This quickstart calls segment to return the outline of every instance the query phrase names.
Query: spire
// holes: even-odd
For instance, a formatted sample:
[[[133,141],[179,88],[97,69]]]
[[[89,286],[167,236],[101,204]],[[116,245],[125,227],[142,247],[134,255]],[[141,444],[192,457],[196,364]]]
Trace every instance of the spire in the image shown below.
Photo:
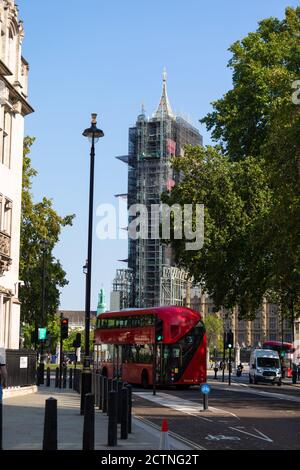
[[[162,94],[159,105],[155,114],[155,117],[159,119],[166,116],[170,117],[174,117],[169,101],[167,94],[167,85],[166,87],[167,75],[166,69],[164,66],[163,75],[163,87]]]
[[[98,297],[97,314],[98,315],[105,312],[106,308],[105,293],[104,289],[102,288],[101,287]]]

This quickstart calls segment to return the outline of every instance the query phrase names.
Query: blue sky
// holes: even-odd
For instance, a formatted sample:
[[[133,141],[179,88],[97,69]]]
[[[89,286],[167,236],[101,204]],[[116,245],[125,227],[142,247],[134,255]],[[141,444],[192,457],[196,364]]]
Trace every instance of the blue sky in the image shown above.
[[[116,203],[115,194],[127,191],[127,167],[113,157],[128,153],[128,127],[134,123],[143,102],[148,116],[154,112],[160,99],[162,70],[165,65],[168,73],[168,93],[173,110],[187,115],[195,123],[211,109],[210,103],[224,94],[231,86],[231,72],[227,67],[229,45],[257,28],[258,20],[271,16],[283,17],[286,6],[297,6],[298,1],[266,0],[252,0],[248,2],[237,0],[163,0],[141,1],[133,0],[88,0],[19,0],[20,17],[24,21],[25,31],[23,54],[30,64],[29,100],[36,112],[26,119],[26,133],[37,138],[31,153],[33,165],[38,171],[33,188],[36,201],[45,195],[53,199],[55,208],[61,215],[76,213],[76,218],[73,227],[64,230],[55,252],[66,270],[69,284],[61,293],[61,307],[65,309],[84,309],[85,288],[82,267],[86,259],[89,161],[89,146],[81,134],[90,123],[90,112],[98,112],[98,124],[103,130],[106,136],[97,143],[95,177],[95,210],[100,203]],[[94,231],[92,308],[96,308],[98,291],[103,284],[108,298],[116,267],[125,267],[116,260],[127,258],[127,240],[98,240]],[[210,138],[204,127],[199,125],[205,144],[210,143]]]

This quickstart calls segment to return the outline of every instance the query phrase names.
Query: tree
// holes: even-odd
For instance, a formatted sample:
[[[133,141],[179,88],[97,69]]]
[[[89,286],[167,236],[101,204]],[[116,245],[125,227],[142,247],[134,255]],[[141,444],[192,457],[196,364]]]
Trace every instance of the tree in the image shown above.
[[[205,218],[204,247],[199,250],[186,250],[185,240],[172,240],[177,262],[185,268],[209,293],[218,309],[222,306],[230,310],[238,303],[241,315],[254,316],[260,305],[260,298],[265,291],[264,277],[268,267],[263,246],[258,235],[269,207],[269,201],[272,195],[266,185],[266,177],[257,161],[251,157],[239,162],[232,162],[217,149],[209,146],[205,148],[188,146],[183,157],[173,159],[174,170],[181,175],[181,180],[173,189],[171,193],[165,193],[162,198],[164,202],[170,205],[177,204],[204,204]],[[255,289],[256,296],[248,295]]]
[[[218,351],[222,350],[223,344],[222,334],[223,332],[223,320],[215,314],[209,314],[205,316],[205,324],[207,343],[207,347],[212,353],[215,347]]]
[[[53,320],[59,306],[60,289],[67,284],[66,275],[59,261],[53,255],[53,249],[58,241],[62,228],[72,225],[74,214],[63,217],[59,216],[54,209],[52,201],[44,197],[41,202],[34,203],[31,192],[32,178],[38,174],[31,166],[30,149],[34,142],[34,138],[26,137],[24,141],[23,172],[22,205],[21,232],[20,265],[20,279],[24,280],[24,284],[20,289],[19,296],[21,303],[21,321],[32,326],[36,330],[41,319],[42,274],[43,254],[45,258],[45,271],[46,277],[45,288],[45,314],[44,325],[50,324]],[[47,241],[47,247],[44,254],[43,241]]]
[[[187,148],[184,159],[175,159],[174,166],[181,176],[181,181],[164,200],[169,203],[203,203],[205,207],[205,245],[199,252],[185,252],[182,241],[172,240],[178,258],[196,279],[204,284],[217,306],[223,305],[228,309],[238,304],[240,317],[254,318],[264,296],[278,299],[282,311],[292,319],[299,314],[300,294],[300,251],[299,247],[300,223],[300,188],[299,181],[300,159],[300,107],[292,102],[293,82],[299,78],[300,54],[299,32],[300,28],[300,7],[287,9],[283,20],[272,18],[261,21],[256,32],[250,33],[243,39],[234,43],[230,48],[233,55],[228,65],[233,69],[233,87],[220,100],[213,102],[213,111],[202,120],[212,132],[212,137],[217,144],[215,148],[195,149]]]

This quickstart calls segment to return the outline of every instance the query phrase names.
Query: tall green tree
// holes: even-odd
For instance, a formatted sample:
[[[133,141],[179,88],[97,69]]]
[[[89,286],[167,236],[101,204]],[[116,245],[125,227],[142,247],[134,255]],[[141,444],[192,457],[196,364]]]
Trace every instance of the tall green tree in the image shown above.
[[[31,191],[32,179],[38,173],[31,167],[30,149],[34,142],[34,138],[27,136],[24,140],[23,171],[22,206],[20,265],[20,279],[24,280],[24,284],[20,289],[19,296],[21,303],[21,321],[36,328],[41,321],[43,256],[45,263],[45,315],[44,324],[51,322],[59,306],[60,289],[67,284],[66,274],[61,265],[60,261],[53,256],[53,249],[58,241],[62,229],[67,226],[71,226],[75,215],[69,215],[62,217],[54,210],[52,200],[44,197],[41,202],[34,203]],[[47,243],[45,248],[44,241]]]
[[[196,253],[184,251],[182,243],[173,241],[178,257],[196,278],[204,283],[217,305],[232,308],[235,303],[240,306],[240,316],[253,318],[265,294],[279,303],[281,312],[292,319],[299,314],[300,294],[300,183],[299,175],[300,167],[300,107],[292,99],[294,82],[299,79],[300,63],[300,7],[285,10],[285,19],[269,18],[260,22],[256,31],[250,33],[243,39],[234,43],[230,48],[232,55],[229,65],[233,72],[233,87],[220,99],[213,103],[213,110],[203,120],[217,145],[214,149],[188,149],[182,161],[175,159],[174,167],[181,173],[182,181],[165,199],[172,203],[205,203],[205,244],[203,249]]]

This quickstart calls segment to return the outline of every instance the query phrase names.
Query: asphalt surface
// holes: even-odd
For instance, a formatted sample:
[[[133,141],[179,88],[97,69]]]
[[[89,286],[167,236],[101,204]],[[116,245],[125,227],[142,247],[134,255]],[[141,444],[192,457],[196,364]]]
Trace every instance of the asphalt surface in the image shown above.
[[[300,449],[300,386],[284,385],[280,386],[267,384],[259,385],[249,385],[246,375],[240,379],[235,378],[231,386],[218,380],[209,379],[208,382],[211,386],[208,411],[203,411],[203,399],[198,387],[192,387],[188,390],[159,389],[154,397],[151,390],[134,389],[134,414],[159,427],[164,418],[168,419],[169,430],[181,438],[193,448],[210,450],[241,449],[249,450]]]

